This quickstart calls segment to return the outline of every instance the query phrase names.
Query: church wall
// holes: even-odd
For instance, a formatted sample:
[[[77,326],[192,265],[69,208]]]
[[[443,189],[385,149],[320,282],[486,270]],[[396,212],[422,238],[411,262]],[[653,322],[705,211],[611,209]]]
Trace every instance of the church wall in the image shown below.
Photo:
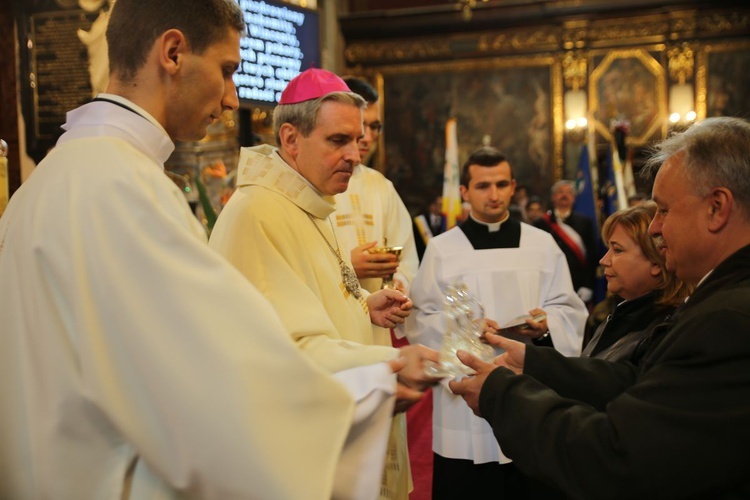
[[[0,87],[0,137],[9,143],[9,195],[13,194],[57,141],[67,112],[89,101],[92,97],[106,88],[107,61],[94,58],[96,48],[107,48],[103,37],[109,10],[114,0],[10,0],[0,8],[0,60],[4,72]],[[202,179],[214,209],[218,211],[231,193],[240,146],[246,146],[257,137],[270,143],[274,141],[270,126],[272,107],[243,103],[241,111],[225,112],[217,122],[209,127],[207,137],[200,141],[178,144],[175,152],[166,164],[168,174],[185,192],[198,217],[203,218],[202,207],[198,200],[196,179]],[[315,0],[283,0],[320,12],[321,54],[316,64],[339,72],[344,65],[337,19],[339,5],[333,1],[324,2],[319,6]]]
[[[504,150],[513,162],[518,180],[542,196],[556,179],[574,177],[582,146],[593,137],[595,156],[602,157],[613,137],[612,122],[629,122],[627,141],[636,163],[643,158],[646,147],[676,128],[668,123],[670,88],[678,82],[670,73],[670,51],[689,49],[687,82],[694,91],[694,108],[698,118],[723,114],[747,117],[750,107],[747,65],[750,54],[750,7],[743,1],[626,0],[477,2],[468,21],[454,1],[390,2],[327,0],[319,3],[322,22],[322,65],[341,74],[362,74],[376,83],[382,93],[385,127],[375,165],[393,180],[410,209],[416,212],[442,184],[446,119],[458,118],[459,162],[474,148],[486,141]],[[48,12],[88,30],[100,12],[82,13],[76,0],[13,0],[2,14],[4,68],[18,66],[19,79],[4,78],[0,89],[2,137],[12,145],[9,165],[11,194],[21,183],[23,158],[40,159],[57,138],[49,133],[62,119],[63,111],[45,122],[48,137],[27,129],[39,125],[32,112],[26,41],[32,14],[39,28]],[[247,109],[245,124],[236,114],[217,124],[207,142],[187,145],[173,160],[178,175],[212,165],[220,158],[231,173],[236,157],[238,129],[247,125],[265,140],[270,140],[270,108]],[[589,123],[585,130],[566,131],[564,98],[577,85],[586,92]],[[226,181],[209,177],[216,198],[221,196]],[[81,48],[64,55],[83,61],[86,52]],[[77,94],[84,103],[92,90],[82,85]],[[69,83],[71,70],[58,77],[58,83]],[[85,75],[84,61],[75,69]],[[17,114],[20,94],[22,115]]]
[[[344,54],[349,71],[369,78],[380,86],[385,125],[376,166],[392,179],[408,207],[415,212],[422,209],[425,200],[441,188],[445,156],[445,124],[449,117],[458,120],[459,164],[477,147],[483,144],[495,145],[510,157],[518,182],[529,186],[532,192],[545,197],[553,181],[575,176],[582,147],[591,141],[593,157],[602,160],[611,144],[615,149],[616,129],[628,131],[624,137],[636,170],[650,144],[663,138],[673,130],[686,126],[687,122],[670,123],[670,90],[679,83],[687,83],[693,91],[692,107],[698,120],[707,116],[728,115],[750,118],[750,78],[745,70],[750,54],[750,6],[737,2],[662,2],[657,6],[646,0],[627,10],[627,2],[612,1],[609,10],[600,2],[561,3],[548,1],[513,3],[507,7],[491,2],[477,5],[468,21],[458,10],[445,5],[408,11],[361,11],[342,16],[341,22],[346,44]],[[565,93],[578,89],[585,91],[587,126],[566,130]],[[638,190],[651,190],[647,180],[636,179]]]

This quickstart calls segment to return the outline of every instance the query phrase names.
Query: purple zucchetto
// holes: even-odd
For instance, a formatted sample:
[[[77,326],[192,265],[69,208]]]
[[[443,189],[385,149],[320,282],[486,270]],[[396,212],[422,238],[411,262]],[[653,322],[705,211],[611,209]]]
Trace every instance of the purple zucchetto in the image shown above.
[[[340,77],[329,71],[316,68],[311,68],[301,73],[291,80],[282,93],[279,103],[281,105],[297,103],[318,98],[330,93],[343,91],[350,92],[349,88],[346,84]]]

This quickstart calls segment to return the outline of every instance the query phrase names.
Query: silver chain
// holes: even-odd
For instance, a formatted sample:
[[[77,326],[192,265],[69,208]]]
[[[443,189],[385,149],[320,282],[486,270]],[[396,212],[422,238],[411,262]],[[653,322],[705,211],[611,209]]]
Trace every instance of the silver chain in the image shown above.
[[[362,295],[361,296],[360,284],[354,272],[346,263],[341,256],[340,249],[334,227],[330,217],[328,219],[334,238],[336,244],[336,248],[333,247],[316,222],[314,218],[311,214],[306,212],[308,217],[314,226],[338,261],[342,278],[342,282],[347,291],[352,294],[355,298],[360,299]]]

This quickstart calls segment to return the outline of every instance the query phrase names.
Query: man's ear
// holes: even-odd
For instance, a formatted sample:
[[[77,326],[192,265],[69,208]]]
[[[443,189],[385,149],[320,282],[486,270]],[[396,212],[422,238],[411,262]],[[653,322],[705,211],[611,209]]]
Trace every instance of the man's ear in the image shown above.
[[[301,136],[297,127],[289,123],[285,123],[281,125],[279,132],[280,148],[296,159],[297,153],[298,155],[299,141]]]
[[[176,73],[181,66],[182,62],[182,58],[189,50],[186,38],[180,30],[174,29],[170,29],[165,32],[157,39],[159,62],[168,74],[172,75]]]
[[[729,189],[722,187],[714,188],[708,196],[709,207],[708,208],[708,229],[712,232],[717,232],[724,228],[727,224],[734,204],[733,195]]]
[[[466,202],[468,202],[468,189],[464,185],[460,185],[459,187],[461,196],[463,201]]]

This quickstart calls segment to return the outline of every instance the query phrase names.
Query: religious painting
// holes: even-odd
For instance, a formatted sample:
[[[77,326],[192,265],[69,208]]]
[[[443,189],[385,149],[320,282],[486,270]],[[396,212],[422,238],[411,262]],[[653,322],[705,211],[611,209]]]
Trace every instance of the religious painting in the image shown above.
[[[666,81],[664,66],[647,51],[642,49],[611,50],[605,54],[593,57],[592,72],[589,81],[589,91],[590,107],[597,131],[608,141],[613,141],[612,130],[616,124],[628,123],[629,131],[628,144],[641,145],[662,137],[666,131]]]
[[[745,43],[735,45],[713,46],[706,47],[707,74],[706,89],[706,117],[721,116],[732,116],[746,118],[750,118],[750,74],[747,69],[750,65],[750,44]]]
[[[532,58],[525,60],[500,60],[465,63],[452,63],[411,66],[407,68],[381,69],[383,81],[384,147],[383,170],[392,181],[411,213],[420,212],[442,189],[445,160],[445,129],[448,118],[457,119],[457,132],[460,166],[472,151],[483,145],[493,145],[507,156],[519,184],[526,185],[532,193],[545,195],[561,169],[556,160],[556,148],[561,149],[561,138],[554,133],[553,104],[562,100],[553,95],[552,89],[559,86],[552,81],[559,78],[559,72],[554,72],[552,58]]]

